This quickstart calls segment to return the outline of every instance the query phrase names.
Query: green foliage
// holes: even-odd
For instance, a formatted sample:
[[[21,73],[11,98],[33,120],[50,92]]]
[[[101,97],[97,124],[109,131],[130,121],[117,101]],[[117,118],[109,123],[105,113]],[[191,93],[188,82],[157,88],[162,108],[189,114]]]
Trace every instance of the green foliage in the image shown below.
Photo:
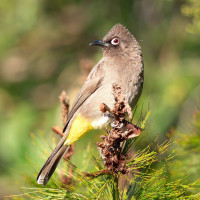
[[[184,15],[192,18],[192,23],[187,26],[187,31],[191,33],[198,34],[200,33],[200,1],[198,0],[187,0],[185,5],[182,6],[181,10],[183,14]]]
[[[130,173],[125,175],[117,174],[108,174],[105,172],[96,177],[88,176],[83,172],[88,171],[102,171],[104,168],[102,159],[98,155],[90,157],[91,149],[88,145],[87,151],[82,152],[82,162],[79,162],[79,167],[76,167],[72,162],[64,163],[61,171],[67,176],[71,176],[72,180],[71,185],[65,185],[60,181],[60,170],[56,170],[56,173],[48,186],[41,186],[36,184],[35,178],[31,175],[25,175],[26,181],[35,187],[28,188],[30,187],[23,188],[23,194],[19,195],[15,195],[10,198],[15,199],[25,199],[27,198],[38,199],[104,199],[112,200],[119,199],[123,200],[130,199],[144,200],[147,199],[164,199],[168,200],[179,199],[198,200],[200,197],[200,179],[188,182],[184,175],[181,177],[174,176],[173,180],[170,180],[173,173],[180,175],[187,167],[188,161],[191,162],[192,157],[195,156],[198,164],[199,158],[199,137],[200,124],[200,112],[197,112],[194,120],[194,133],[189,135],[184,139],[173,142],[170,140],[160,144],[156,141],[145,148],[141,150],[138,150],[131,155],[133,155],[127,163]],[[135,139],[128,140],[128,149],[132,151],[135,147]],[[33,142],[38,148],[42,138],[32,136]],[[45,157],[48,153],[46,145],[38,149],[37,155],[45,151]],[[37,162],[33,162],[30,158],[30,165],[35,167]],[[149,113],[148,111],[146,117],[144,116],[142,123],[146,122]],[[73,166],[73,173],[68,171],[70,166]],[[180,165],[179,159],[181,159],[184,165]],[[194,166],[196,170],[198,170],[198,166]],[[187,173],[193,173],[189,169]],[[179,173],[174,170],[178,169]],[[188,149],[192,149],[192,151],[188,151]],[[54,137],[52,142],[55,142]],[[195,175],[197,176],[199,171]]]
[[[192,125],[190,125],[194,128],[188,133],[176,132],[175,130],[175,135],[178,140],[177,144],[173,147],[176,152],[178,155],[174,161],[171,167],[170,175],[172,180],[177,179],[181,177],[187,177],[187,180],[191,182],[196,180],[200,173],[200,167],[199,163],[200,157],[199,151],[200,153],[200,111],[199,111],[195,113]]]
[[[164,142],[156,147],[155,149],[150,151],[151,147],[150,145],[143,150],[135,152],[133,159],[128,163],[129,168],[132,172],[132,175],[125,175],[120,177],[127,180],[129,184],[122,184],[119,194],[116,190],[116,175],[111,175],[103,174],[96,178],[88,178],[81,170],[73,166],[72,185],[67,186],[58,181],[58,177],[52,181],[49,186],[38,186],[34,188],[22,188],[25,192],[21,195],[12,196],[13,199],[26,199],[26,197],[34,199],[109,199],[136,199],[140,200],[147,199],[192,199],[190,200],[199,199],[200,193],[193,193],[193,190],[197,189],[200,184],[198,181],[190,184],[184,184],[184,181],[180,179],[178,180],[168,182],[167,172],[166,168],[168,163],[174,156],[173,154],[166,156],[172,143],[173,142]],[[92,164],[98,170],[104,169],[103,167],[101,159],[93,157],[92,162],[87,159],[87,169]],[[156,164],[158,166],[156,170],[151,167]],[[34,183],[36,177],[30,182]],[[86,153],[89,158],[89,152],[88,150]],[[65,175],[70,175],[67,171]],[[121,176],[118,173],[118,178]],[[67,163],[70,165],[73,163]],[[29,178],[30,181],[33,178]]]
[[[125,152],[128,153],[132,152],[130,158],[127,162],[129,173],[125,175],[117,174],[108,174],[104,172],[100,175],[96,177],[87,175],[83,172],[96,172],[104,170],[103,160],[97,155],[90,156],[92,151],[90,146],[86,149],[78,159],[82,159],[77,168],[72,161],[63,163],[60,171],[58,168],[53,176],[53,178],[47,186],[36,185],[35,176],[27,173],[25,177],[27,183],[36,187],[27,187],[23,188],[24,192],[20,195],[11,196],[12,199],[24,199],[28,198],[33,199],[102,199],[114,200],[119,199],[119,200],[134,199],[140,200],[151,199],[158,200],[162,199],[171,200],[179,199],[198,200],[200,197],[200,179],[196,180],[199,173],[197,164],[193,169],[197,170],[195,174],[195,180],[190,180],[189,182],[181,172],[186,170],[189,162],[195,158],[198,164],[199,159],[199,148],[200,112],[197,112],[194,119],[194,133],[186,135],[184,139],[175,141],[170,140],[159,144],[159,138],[145,148],[141,150],[134,151],[137,139],[129,139],[127,143],[128,145]],[[32,139],[34,146],[37,146],[37,151],[33,152],[45,158],[51,150],[46,146],[41,146],[42,137],[32,135]],[[71,176],[72,180],[70,185],[64,185],[60,180],[61,171],[67,176]],[[148,111],[145,117],[144,115],[141,124],[145,124],[145,123],[150,113]],[[32,166],[37,167],[37,163],[30,158],[29,161]],[[69,170],[70,166],[73,166],[72,174]],[[53,137],[51,143],[55,143],[55,139]],[[180,158],[183,162],[178,162]],[[188,170],[188,174],[193,172]],[[143,136],[141,134],[138,139]],[[45,152],[45,155],[41,152]]]

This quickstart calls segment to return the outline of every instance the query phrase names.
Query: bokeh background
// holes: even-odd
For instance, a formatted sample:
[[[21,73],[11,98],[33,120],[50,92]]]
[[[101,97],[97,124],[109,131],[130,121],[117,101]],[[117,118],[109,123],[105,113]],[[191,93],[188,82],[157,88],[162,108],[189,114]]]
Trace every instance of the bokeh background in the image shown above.
[[[20,185],[23,180],[23,171],[36,174],[38,169],[34,165],[27,164],[27,160],[32,159],[37,156],[36,152],[37,145],[33,146],[31,134],[34,133],[34,137],[41,138],[44,146],[49,146],[49,135],[54,135],[51,130],[52,125],[62,125],[59,101],[58,97],[62,90],[66,90],[71,103],[83,83],[89,70],[101,57],[100,49],[87,46],[91,41],[102,38],[115,23],[120,23],[127,27],[135,36],[142,48],[145,67],[145,81],[143,93],[138,105],[139,112],[153,110],[146,128],[146,133],[143,137],[143,146],[153,140],[159,135],[162,140],[166,139],[171,129],[175,129],[189,135],[192,129],[191,120],[196,110],[200,109],[200,2],[196,0],[128,0],[124,1],[80,0],[1,0],[0,5],[0,198],[6,195],[15,194],[19,192]],[[76,152],[81,152],[84,145],[88,143],[88,135],[79,142]],[[41,159],[35,160],[40,167],[45,160],[45,156]],[[93,135],[91,140],[97,138]],[[199,168],[195,175],[199,174]]]

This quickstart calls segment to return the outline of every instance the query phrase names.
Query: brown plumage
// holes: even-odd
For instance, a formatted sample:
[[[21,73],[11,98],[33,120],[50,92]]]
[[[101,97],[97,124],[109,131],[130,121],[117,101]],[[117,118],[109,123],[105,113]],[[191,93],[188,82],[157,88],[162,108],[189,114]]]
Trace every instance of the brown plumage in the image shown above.
[[[103,114],[99,109],[100,104],[103,103],[112,108],[114,104],[114,98],[111,84],[116,83],[121,86],[125,99],[132,107],[136,105],[141,93],[143,85],[143,61],[141,49],[138,43],[134,37],[125,27],[120,24],[115,24],[112,28],[101,41],[92,42],[90,45],[97,45],[102,47],[103,57],[91,71],[80,91],[76,97],[68,116],[68,120],[63,131],[64,135],[56,147],[53,151],[41,170],[38,175],[37,180],[38,184],[46,184],[50,178],[60,160],[67,150],[70,143],[68,139],[70,137],[72,125],[79,115],[91,123],[92,128],[104,128],[109,123],[111,119]]]

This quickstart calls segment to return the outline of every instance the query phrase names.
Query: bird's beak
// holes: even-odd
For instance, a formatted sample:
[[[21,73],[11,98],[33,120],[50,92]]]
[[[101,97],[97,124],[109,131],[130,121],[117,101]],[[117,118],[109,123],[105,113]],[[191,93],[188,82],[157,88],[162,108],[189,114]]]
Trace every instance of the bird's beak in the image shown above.
[[[103,40],[97,40],[99,41],[94,41],[89,44],[91,46],[92,45],[99,46],[103,46],[107,47],[109,45],[107,43],[102,41]]]

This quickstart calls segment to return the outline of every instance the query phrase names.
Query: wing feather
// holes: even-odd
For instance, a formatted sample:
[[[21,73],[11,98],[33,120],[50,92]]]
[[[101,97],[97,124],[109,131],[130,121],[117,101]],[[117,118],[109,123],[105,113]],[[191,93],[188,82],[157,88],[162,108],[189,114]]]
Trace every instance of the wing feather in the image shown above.
[[[77,95],[72,106],[72,108],[70,112],[69,113],[67,121],[65,126],[63,130],[64,133],[69,123],[73,116],[79,108],[94,92],[100,87],[103,80],[103,75],[101,66],[102,64],[102,62],[99,62],[92,70],[88,76],[88,77],[85,83]]]

